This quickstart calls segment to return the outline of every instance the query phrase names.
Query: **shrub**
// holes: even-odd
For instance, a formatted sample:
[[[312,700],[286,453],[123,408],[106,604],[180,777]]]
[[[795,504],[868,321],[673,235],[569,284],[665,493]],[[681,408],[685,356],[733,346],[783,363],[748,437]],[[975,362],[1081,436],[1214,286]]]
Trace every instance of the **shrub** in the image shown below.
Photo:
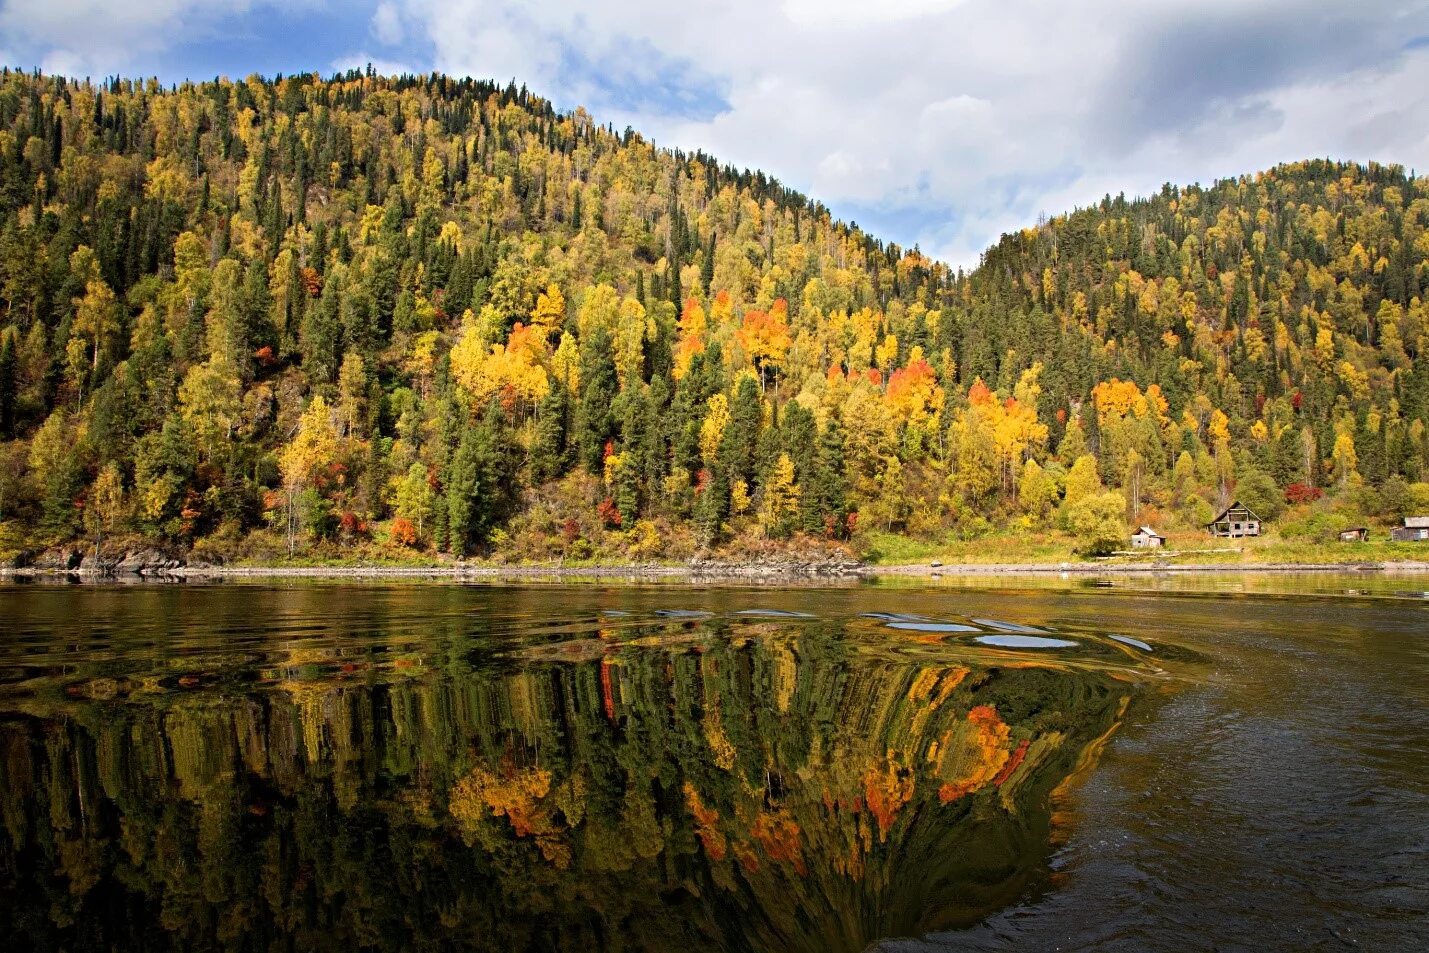
[[[597,507],[597,514],[603,524],[608,528],[619,528],[622,524],[622,518],[618,508],[613,499],[607,497],[600,502]]]
[[[368,528],[367,523],[352,511],[343,511],[338,518],[338,528],[344,538],[350,540],[367,534]]]
[[[1280,527],[1280,534],[1286,538],[1313,541],[1323,541],[1333,538],[1340,531],[1351,527],[1354,521],[1349,515],[1341,512],[1321,510],[1309,510],[1300,514],[1298,518],[1284,522]]]
[[[417,533],[414,525],[407,518],[397,517],[391,524],[390,533],[392,540],[402,545],[409,546],[415,546],[418,540]]]
[[[1068,528],[1076,538],[1078,552],[1085,556],[1106,556],[1125,545],[1124,500],[1120,493],[1109,491],[1086,496],[1066,508],[1066,519]]]
[[[964,541],[972,541],[986,536],[992,532],[993,526],[986,518],[981,515],[965,511],[956,523],[955,534],[958,539]]]
[[[624,540],[626,555],[633,560],[644,560],[654,558],[662,554],[664,543],[654,523],[649,520],[642,519],[637,521],[626,534]]]

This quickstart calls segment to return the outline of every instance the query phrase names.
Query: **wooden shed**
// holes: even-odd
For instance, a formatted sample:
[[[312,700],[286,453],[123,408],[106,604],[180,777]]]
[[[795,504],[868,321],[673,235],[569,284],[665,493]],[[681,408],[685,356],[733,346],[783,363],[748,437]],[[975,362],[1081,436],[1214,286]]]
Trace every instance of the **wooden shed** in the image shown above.
[[[1234,538],[1254,536],[1259,536],[1261,532],[1262,522],[1258,516],[1238,501],[1235,501],[1210,523],[1206,527],[1214,536]]]
[[[1340,542],[1367,542],[1369,537],[1369,531],[1367,527],[1358,527],[1341,530],[1337,535]]]
[[[1429,541],[1429,516],[1404,517],[1403,526],[1391,529],[1391,539],[1396,542],[1410,542]]]
[[[1141,526],[1136,532],[1131,535],[1131,544],[1133,548],[1159,548],[1165,546],[1166,539],[1149,526]]]

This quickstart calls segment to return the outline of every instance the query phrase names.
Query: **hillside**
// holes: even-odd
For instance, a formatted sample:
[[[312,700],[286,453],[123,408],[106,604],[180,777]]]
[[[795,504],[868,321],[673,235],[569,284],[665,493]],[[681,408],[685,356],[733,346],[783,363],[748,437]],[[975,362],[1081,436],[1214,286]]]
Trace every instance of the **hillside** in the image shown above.
[[[969,276],[833,220],[825,208],[765,176],[662,148],[514,88],[434,76],[390,79],[360,73],[163,87],[118,79],[97,85],[6,71],[0,86],[0,551],[142,538],[218,559],[338,556],[675,559],[712,546],[744,551],[784,537],[974,539],[991,533],[1046,534],[1095,552],[1116,544],[1132,520],[1189,529],[1236,495],[1293,535],[1429,507],[1425,288],[1429,283],[1429,185],[1398,168],[1310,162],[1140,200],[1111,199],[1002,239]]]

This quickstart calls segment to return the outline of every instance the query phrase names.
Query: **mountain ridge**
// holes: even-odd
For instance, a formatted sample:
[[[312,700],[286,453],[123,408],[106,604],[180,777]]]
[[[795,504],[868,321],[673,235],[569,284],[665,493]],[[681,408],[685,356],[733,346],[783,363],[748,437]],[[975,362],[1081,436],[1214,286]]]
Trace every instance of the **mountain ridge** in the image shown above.
[[[273,558],[307,552],[492,553],[515,558],[675,558],[701,547],[791,536],[1045,534],[1102,552],[1135,520],[1193,528],[1236,493],[1276,515],[1289,505],[1302,532],[1428,506],[1425,443],[1429,188],[1399,167],[1311,160],[1135,199],[1111,198],[1003,236],[967,274],[833,219],[828,208],[767,176],[596,125],[581,109],[561,113],[523,88],[439,76],[384,78],[366,72],[176,85],[113,80],[92,84],[6,71],[0,81],[0,536],[0,546],[130,535],[208,551],[216,558]]]

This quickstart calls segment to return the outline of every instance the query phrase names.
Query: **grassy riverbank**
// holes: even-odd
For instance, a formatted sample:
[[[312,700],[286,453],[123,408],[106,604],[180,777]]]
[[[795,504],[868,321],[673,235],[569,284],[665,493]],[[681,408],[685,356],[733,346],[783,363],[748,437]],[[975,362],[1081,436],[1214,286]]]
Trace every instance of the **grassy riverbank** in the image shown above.
[[[866,536],[860,554],[862,561],[879,570],[942,564],[942,569],[1006,566],[1036,568],[1071,565],[1106,570],[1160,566],[1178,568],[1252,569],[1265,566],[1350,566],[1362,564],[1429,564],[1429,545],[1375,540],[1359,543],[1289,541],[1272,536],[1234,540],[1214,539],[1203,534],[1171,534],[1165,548],[1132,552],[1091,560],[1076,554],[1073,540],[1061,534],[1000,533],[969,540],[953,538],[931,540],[877,533]]]

